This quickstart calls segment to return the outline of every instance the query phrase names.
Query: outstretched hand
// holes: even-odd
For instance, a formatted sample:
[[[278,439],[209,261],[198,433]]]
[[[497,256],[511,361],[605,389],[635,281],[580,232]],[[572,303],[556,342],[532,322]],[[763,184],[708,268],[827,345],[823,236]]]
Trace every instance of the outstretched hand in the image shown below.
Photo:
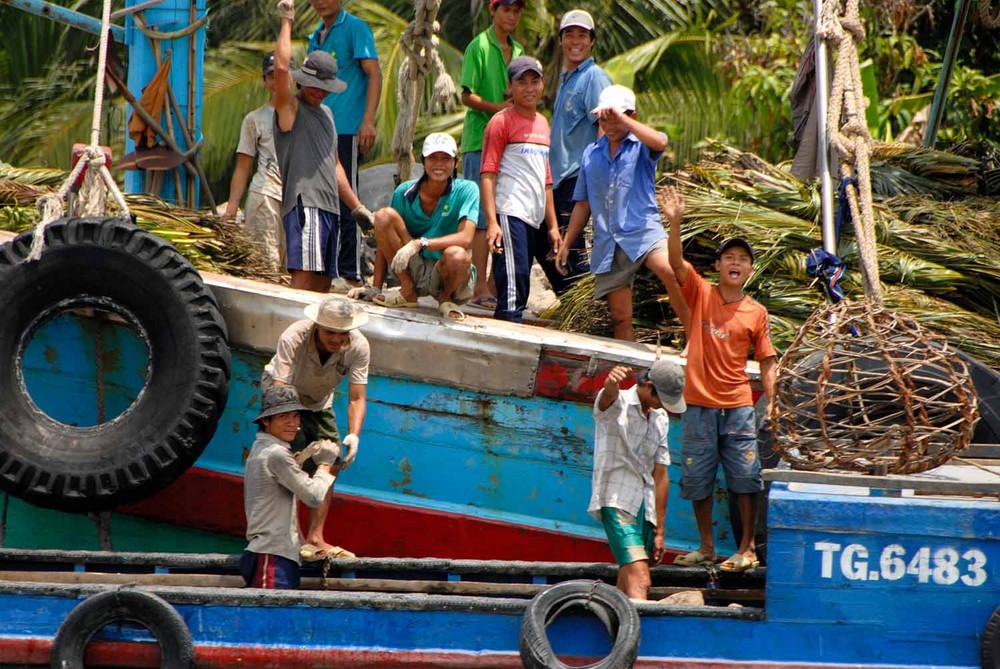
[[[685,202],[683,197],[673,186],[666,186],[660,190],[657,196],[661,210],[666,219],[670,221],[679,221],[683,215],[685,208]]]
[[[295,16],[295,9],[294,0],[280,0],[277,4],[277,10],[280,18],[284,19],[293,20]]]

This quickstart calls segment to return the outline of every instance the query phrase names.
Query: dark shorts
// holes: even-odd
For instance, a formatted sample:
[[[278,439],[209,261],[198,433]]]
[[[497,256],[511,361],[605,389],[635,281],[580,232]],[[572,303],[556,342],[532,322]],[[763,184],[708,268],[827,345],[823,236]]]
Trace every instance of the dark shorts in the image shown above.
[[[291,446],[292,453],[300,451],[314,441],[322,439],[330,440],[340,444],[341,440],[336,424],[335,414],[332,409],[321,411],[300,411],[300,428]],[[310,459],[303,464],[302,469],[308,473],[313,474],[316,470],[316,464]]]
[[[601,515],[602,523],[615,559],[620,567],[634,562],[651,559],[654,551],[655,526],[645,519],[645,507],[642,503],[635,517],[620,509],[609,507],[601,507]]]
[[[339,248],[339,215],[317,208],[304,206],[300,202],[283,217],[287,251],[287,269],[318,272],[335,278],[339,276],[338,254]]]
[[[298,589],[300,585],[300,567],[298,563],[281,556],[244,551],[241,556],[239,568],[247,587],[267,589]]]
[[[341,200],[339,235],[338,266],[340,276],[353,281],[359,280],[359,269],[361,265],[361,256],[360,231],[351,214],[350,209]],[[349,183],[353,192],[358,195],[358,171],[359,157],[357,135],[338,134],[338,162],[343,165]]]
[[[755,412],[753,406],[724,409],[705,408],[689,404],[683,418],[681,498],[692,500],[701,500],[712,496],[720,461],[724,470],[728,489],[733,493],[750,494],[763,490],[760,464],[756,440]]]

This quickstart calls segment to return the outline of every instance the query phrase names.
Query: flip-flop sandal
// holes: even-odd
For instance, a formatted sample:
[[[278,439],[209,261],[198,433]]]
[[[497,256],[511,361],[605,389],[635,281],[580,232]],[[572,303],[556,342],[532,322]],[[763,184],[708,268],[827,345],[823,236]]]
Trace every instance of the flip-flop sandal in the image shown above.
[[[455,322],[462,322],[466,319],[466,315],[462,311],[457,304],[449,301],[445,301],[439,305],[439,311],[442,317]]]
[[[705,555],[698,550],[696,550],[684,555],[680,555],[675,558],[673,564],[683,566],[708,566],[715,563],[715,557],[709,557]]]
[[[497,298],[487,295],[476,298],[468,302],[468,304],[476,307],[493,311],[497,306]]]
[[[726,572],[735,573],[742,572],[759,567],[760,563],[759,560],[752,560],[740,553],[735,553],[720,565],[719,569]]]
[[[406,308],[411,308],[419,306],[417,301],[409,302],[403,297],[399,289],[395,289],[375,296],[372,300],[374,304],[385,307]]]

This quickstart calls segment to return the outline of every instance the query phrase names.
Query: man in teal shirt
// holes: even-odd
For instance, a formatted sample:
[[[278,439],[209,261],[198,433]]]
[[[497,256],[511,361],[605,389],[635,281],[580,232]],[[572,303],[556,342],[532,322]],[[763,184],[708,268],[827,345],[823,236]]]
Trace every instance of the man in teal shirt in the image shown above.
[[[328,96],[324,102],[332,111],[338,135],[338,161],[343,165],[353,192],[358,192],[357,170],[360,156],[370,152],[375,140],[375,120],[382,87],[382,78],[372,31],[366,23],[343,9],[341,0],[310,0],[311,6],[323,20],[310,37],[307,52],[322,50],[334,55],[338,68],[338,77],[348,85],[344,92]],[[338,263],[341,276],[355,284],[360,283],[360,244],[358,227],[350,209],[342,204],[340,215],[340,249]]]
[[[524,0],[489,0],[491,26],[470,41],[464,54],[462,72],[462,102],[467,108],[462,132],[463,177],[479,184],[483,138],[487,122],[496,113],[511,105],[507,91],[508,87],[507,68],[510,61],[524,53],[523,46],[512,38],[524,7]],[[485,218],[477,219],[473,248],[473,260],[478,277],[474,292],[474,303],[492,310],[497,304],[491,293],[486,270],[488,255]]]
[[[424,176],[402,183],[395,190],[389,207],[375,213],[375,236],[378,249],[372,288],[352,291],[353,296],[364,297],[381,289],[384,282],[387,264],[399,281],[400,289],[374,295],[374,303],[388,307],[414,307],[419,296],[430,295],[437,299],[441,315],[456,321],[465,320],[459,305],[471,299],[476,276],[469,254],[479,210],[479,189],[473,181],[454,178],[457,161],[457,145],[451,135],[434,132],[425,139],[422,150]]]

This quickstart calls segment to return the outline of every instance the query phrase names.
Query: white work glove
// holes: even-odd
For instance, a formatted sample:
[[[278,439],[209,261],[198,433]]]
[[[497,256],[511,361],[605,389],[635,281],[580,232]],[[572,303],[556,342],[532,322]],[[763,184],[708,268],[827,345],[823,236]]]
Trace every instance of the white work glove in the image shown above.
[[[364,301],[371,302],[380,291],[373,286],[367,285],[355,287],[347,291],[347,297]]]
[[[374,214],[365,206],[361,204],[351,212],[352,217],[356,223],[360,226],[363,231],[369,231],[373,229],[374,225]]]
[[[323,465],[332,466],[337,460],[341,453],[341,448],[336,442],[329,440],[321,440],[314,442],[319,444],[318,448],[312,456],[314,463],[318,465]]]
[[[412,240],[398,250],[396,254],[393,258],[390,267],[392,272],[397,276],[402,272],[406,270],[411,259],[415,255],[420,251],[420,243],[416,240]]]
[[[342,444],[346,452],[341,463],[341,470],[347,470],[354,461],[358,451],[359,437],[352,433],[350,433],[342,439]]]
[[[294,0],[280,0],[277,4],[277,11],[280,18],[284,19],[293,20],[295,16],[295,9]]]

